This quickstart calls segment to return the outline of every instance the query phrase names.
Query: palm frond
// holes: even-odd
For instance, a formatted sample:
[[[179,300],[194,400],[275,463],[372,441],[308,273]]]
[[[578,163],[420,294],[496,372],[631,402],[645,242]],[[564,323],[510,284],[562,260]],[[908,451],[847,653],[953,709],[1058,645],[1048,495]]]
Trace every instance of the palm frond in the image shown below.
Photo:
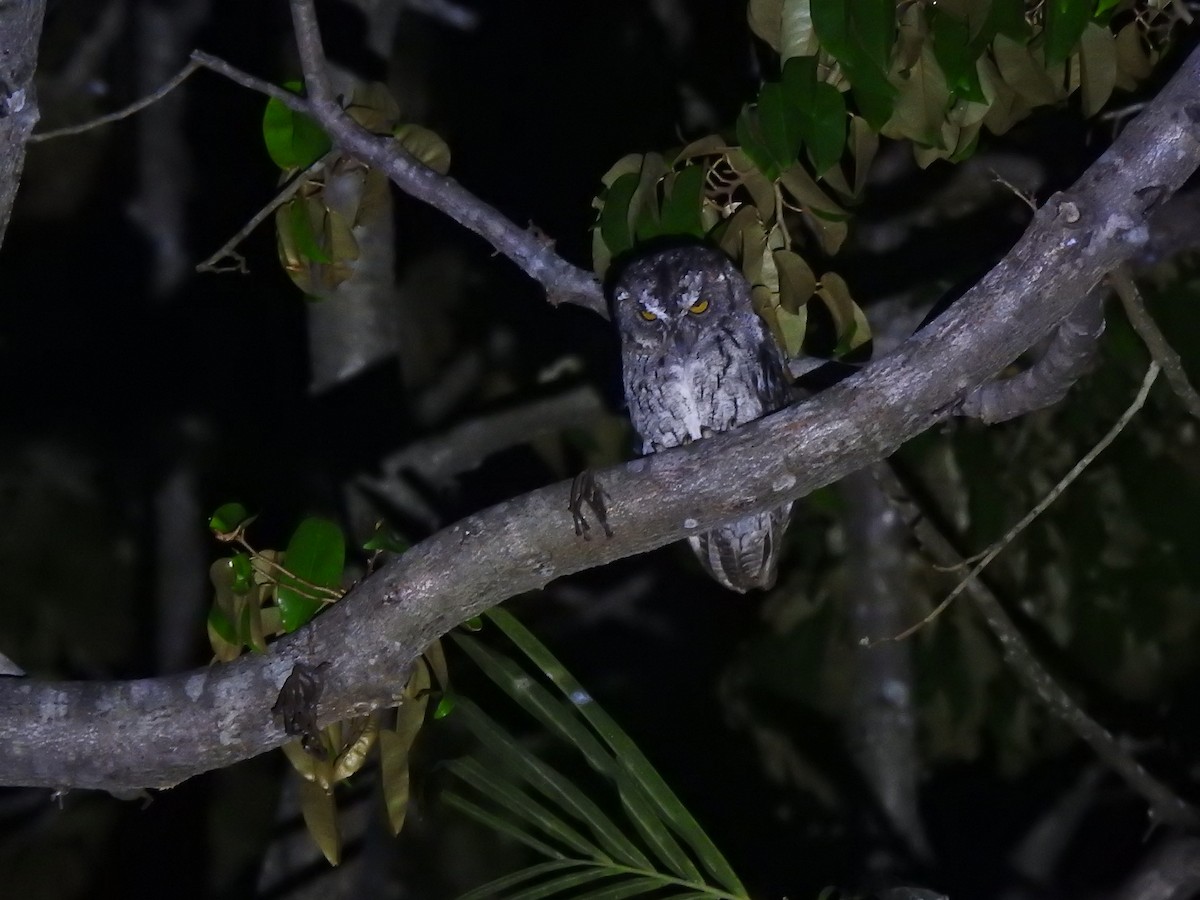
[[[483,799],[481,805],[455,793],[447,798],[460,811],[532,848],[550,859],[492,882],[464,895],[463,900],[487,897],[508,900],[572,897],[576,900],[619,900],[624,897],[649,896],[670,900],[695,897],[734,900],[748,896],[736,874],[687,810],[628,737],[551,653],[508,612],[496,608],[486,615],[533,666],[529,669],[475,637],[456,633],[452,638],[491,680],[546,730],[575,751],[613,789],[625,815],[615,820],[578,786],[528,750],[476,705],[462,698],[455,710],[484,747],[477,759],[456,760],[448,768]]]

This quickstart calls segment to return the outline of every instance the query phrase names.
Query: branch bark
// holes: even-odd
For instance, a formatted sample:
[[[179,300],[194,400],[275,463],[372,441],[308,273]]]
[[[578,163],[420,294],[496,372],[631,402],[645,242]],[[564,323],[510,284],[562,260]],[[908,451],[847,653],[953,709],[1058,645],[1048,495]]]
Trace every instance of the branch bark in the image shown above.
[[[815,398],[730,433],[595,473],[611,499],[608,516],[615,537],[584,542],[574,535],[567,507],[569,484],[552,485],[470,516],[436,534],[365,581],[306,628],[276,643],[270,653],[167,678],[123,682],[46,682],[0,677],[0,784],[117,789],[165,786],[271,749],[287,739],[269,710],[295,662],[329,663],[318,715],[322,725],[399,701],[406,668],[423,647],[466,618],[520,592],[539,589],[552,579],[661,546],[728,520],[792,500],[876,461],[940,420],[964,393],[986,380],[1053,328],[1098,281],[1147,241],[1146,217],[1181,185],[1200,162],[1200,51],[1195,51],[1161,93],[1069,191],[1052,196],[1010,253],[952,308],[886,357]],[[355,134],[351,152],[361,145],[390,171],[413,173],[387,139]],[[416,182],[435,192],[438,184],[417,172]]]
[[[26,143],[39,117],[34,86],[34,76],[45,8],[45,0],[27,0],[27,2],[0,3],[0,244],[2,244],[23,169]]]

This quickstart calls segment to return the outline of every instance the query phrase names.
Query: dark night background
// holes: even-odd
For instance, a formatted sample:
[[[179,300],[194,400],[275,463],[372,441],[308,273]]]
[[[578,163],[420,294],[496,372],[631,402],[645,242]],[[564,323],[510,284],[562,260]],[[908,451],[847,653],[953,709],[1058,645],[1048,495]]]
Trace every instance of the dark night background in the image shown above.
[[[327,391],[311,391],[305,300],[279,267],[269,220],[243,243],[249,275],[191,272],[271,197],[278,174],[261,145],[262,97],[202,71],[179,90],[188,157],[175,173],[186,204],[181,234],[188,273],[165,291],[153,287],[154,235],[129,215],[143,166],[137,116],[84,135],[33,146],[0,264],[0,462],[0,650],[39,678],[139,678],[206,664],[207,565],[223,552],[204,527],[207,514],[233,498],[262,514],[252,531],[257,546],[282,546],[298,518],[315,513],[339,519],[353,532],[363,516],[345,486],[407,443],[549,391],[538,376],[567,356],[576,361],[560,386],[592,384],[613,414],[620,414],[619,358],[609,324],[581,308],[552,308],[514,266],[436,211],[395,195],[397,277],[410,296],[408,326],[450,336],[416,379],[386,361]],[[1129,872],[1148,846],[1144,805],[1045,718],[1034,717],[1017,752],[1004,726],[980,725],[971,750],[930,747],[920,784],[923,815],[936,862],[914,862],[888,827],[845,751],[838,721],[804,689],[769,680],[754,664],[778,664],[798,680],[815,677],[831,625],[839,567],[835,496],[807,504],[789,538],[793,566],[812,569],[784,583],[811,601],[810,634],[784,645],[768,599],[724,593],[677,546],[572,577],[511,605],[632,735],[758,897],[813,897],[824,887],[922,883],[959,898],[1101,896]],[[536,223],[572,263],[589,265],[593,199],[602,173],[623,154],[663,148],[732,122],[772,63],[747,29],[744,2],[513,2],[469,5],[478,23],[466,30],[414,9],[401,14],[388,61],[364,49],[368,18],[345,3],[320,4],[329,56],[366,78],[387,81],[403,107],[451,145],[453,176],[519,224]],[[147,802],[74,792],[53,803],[42,790],[0,789],[0,897],[37,898],[132,896],[239,897],[255,895],[268,842],[300,826],[277,821],[283,758],[270,755],[194,779]],[[87,81],[93,97],[41,96],[45,128],[84,120],[137,98],[150,20],[194,19],[171,38],[276,82],[298,77],[285,2],[128,2],[114,39]],[[262,893],[297,895],[439,897],[463,888],[453,870],[485,872],[497,838],[453,824],[438,806],[438,754],[457,746],[450,720],[425,735],[410,825],[395,846],[371,836],[347,839],[347,861],[393,860],[386,890],[311,863]],[[952,296],[1003,254],[1027,221],[997,199],[955,223],[916,225],[888,252],[853,243],[838,267],[864,307],[901,292]],[[1132,700],[1034,624],[1035,642],[1083,692],[1094,716],[1137,737],[1157,775],[1194,798],[1195,670],[1186,650],[1155,690]],[[591,462],[586,442],[564,440],[557,457],[525,444],[445,483],[419,486],[442,522],[572,474]],[[1040,113],[1002,139],[985,138],[983,151],[1033,162],[1042,199],[1077,176],[1112,134],[1069,109]],[[1090,413],[1044,420],[1032,439],[1005,425],[997,450],[1094,439],[1131,396],[1133,341],[1123,323],[1112,325],[1116,372],[1086,386]],[[860,214],[864,229],[884,229],[952,182],[952,166],[918,170],[902,147],[884,147],[886,168]],[[1040,884],[1018,872],[1015,848],[1078,786],[1086,811]],[[736,671],[760,722],[770,722],[833,797],[776,775],[727,698]],[[59,0],[48,8],[41,63],[51,75],[63,71],[108,4]],[[425,402],[447,372],[466,359],[478,362],[473,382],[440,407]],[[1169,315],[1182,354],[1197,340],[1195,317],[1177,304]],[[1195,605],[1195,560],[1161,576]],[[356,804],[378,819],[378,797],[368,774],[351,787]],[[920,679],[963,678],[931,651]],[[591,444],[631,450],[612,419]],[[1063,528],[1090,516],[1087,496],[1061,510]],[[1163,396],[1152,420],[1166,434],[1180,418]],[[459,690],[490,696],[464,665]],[[414,543],[427,533],[400,513],[398,520]],[[1196,492],[1192,472],[1177,485],[1181,504]],[[1016,687],[998,690],[1014,711]],[[986,471],[979,456],[960,471]]]

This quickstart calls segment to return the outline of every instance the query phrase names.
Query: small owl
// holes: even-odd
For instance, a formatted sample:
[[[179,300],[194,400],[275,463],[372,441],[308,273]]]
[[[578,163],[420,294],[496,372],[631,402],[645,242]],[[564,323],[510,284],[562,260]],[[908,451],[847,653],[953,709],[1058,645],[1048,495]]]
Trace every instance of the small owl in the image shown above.
[[[750,284],[723,253],[705,245],[689,245],[658,251],[631,260],[617,272],[611,291],[615,319],[621,337],[625,394],[633,426],[641,438],[643,454],[670,448],[748,423],[787,405],[790,397],[782,352],[751,305]],[[792,508],[790,504],[728,523],[688,540],[701,563],[723,586],[742,593],[752,588],[770,588],[775,582],[782,535],[788,525]]]

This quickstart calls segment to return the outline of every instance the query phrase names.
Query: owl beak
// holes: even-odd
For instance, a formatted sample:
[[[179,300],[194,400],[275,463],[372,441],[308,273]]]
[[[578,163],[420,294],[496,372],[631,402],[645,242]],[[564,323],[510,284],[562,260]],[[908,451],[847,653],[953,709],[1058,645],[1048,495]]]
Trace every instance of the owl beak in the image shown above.
[[[673,331],[672,338],[672,345],[677,355],[684,356],[690,352],[690,344],[688,338],[683,329],[678,327]]]

